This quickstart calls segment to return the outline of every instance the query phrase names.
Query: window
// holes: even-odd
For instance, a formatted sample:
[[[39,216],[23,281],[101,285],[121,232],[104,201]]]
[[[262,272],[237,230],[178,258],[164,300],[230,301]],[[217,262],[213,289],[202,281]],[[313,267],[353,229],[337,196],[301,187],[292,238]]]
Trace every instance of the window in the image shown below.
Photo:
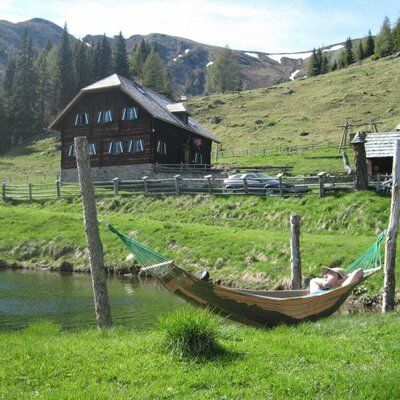
[[[157,153],[161,154],[165,154],[164,155],[167,153],[166,142],[164,141],[159,141],[161,140],[157,141]]]
[[[70,146],[69,144],[68,151],[68,157],[75,157],[75,151],[74,146],[72,143]]]
[[[139,153],[144,151],[144,143],[143,139],[134,139],[129,141],[129,145],[128,150],[129,153]]]
[[[78,113],[75,117],[75,126],[77,126],[88,125],[89,121],[89,114],[87,113]]]
[[[96,144],[94,143],[89,143],[88,146],[88,154],[89,156],[93,156],[97,154],[96,149]]]
[[[111,155],[118,155],[123,154],[123,145],[122,141],[111,141],[109,144],[108,149],[108,153]]]
[[[138,119],[138,107],[124,107],[122,111],[122,120],[129,121],[135,120]]]
[[[89,143],[88,146],[88,154],[89,156],[93,156],[97,154],[96,149],[96,145],[93,143]],[[70,144],[68,148],[68,157],[75,157],[75,149],[73,144]]]
[[[102,110],[104,111],[99,111],[97,115],[97,123],[103,124],[106,123],[112,122],[112,114],[111,110]]]
[[[194,156],[194,163],[197,164],[203,164],[202,158],[202,154],[198,152],[196,152]]]

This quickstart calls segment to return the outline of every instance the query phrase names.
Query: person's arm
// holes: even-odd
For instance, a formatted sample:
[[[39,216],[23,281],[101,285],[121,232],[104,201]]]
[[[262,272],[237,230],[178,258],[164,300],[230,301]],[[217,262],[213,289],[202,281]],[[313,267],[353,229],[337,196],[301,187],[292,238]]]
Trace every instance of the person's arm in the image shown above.
[[[312,293],[316,291],[324,288],[324,282],[322,278],[314,278],[310,280],[310,293]]]
[[[349,274],[349,275],[346,279],[342,284],[341,286],[344,286],[358,282],[364,276],[364,272],[362,268],[358,269]]]

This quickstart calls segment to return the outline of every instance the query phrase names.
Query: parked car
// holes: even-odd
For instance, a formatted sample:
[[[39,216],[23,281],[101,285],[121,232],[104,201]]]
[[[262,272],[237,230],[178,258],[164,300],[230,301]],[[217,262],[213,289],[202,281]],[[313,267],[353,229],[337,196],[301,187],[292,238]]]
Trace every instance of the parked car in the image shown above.
[[[249,193],[270,195],[273,194],[280,194],[280,187],[279,180],[266,174],[260,173],[236,173],[238,174],[231,175],[223,181],[223,185],[225,193],[245,192],[245,182],[247,182],[247,188]],[[292,184],[282,182],[283,193],[295,193],[299,194],[308,192],[311,190],[306,186],[296,186]]]

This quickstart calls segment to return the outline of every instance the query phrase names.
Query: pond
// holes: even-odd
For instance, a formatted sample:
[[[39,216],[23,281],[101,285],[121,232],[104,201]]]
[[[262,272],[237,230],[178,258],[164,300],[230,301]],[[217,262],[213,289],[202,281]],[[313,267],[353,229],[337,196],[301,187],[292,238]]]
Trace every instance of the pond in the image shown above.
[[[34,322],[45,320],[50,320],[60,324],[65,328],[73,328],[89,326],[96,326],[92,287],[90,274],[57,273],[41,271],[0,269],[0,330],[18,329],[23,328]],[[112,314],[113,324],[128,326],[134,329],[144,329],[155,325],[159,315],[176,309],[183,304],[182,300],[163,289],[154,280],[135,277],[113,276],[108,278],[107,282]]]

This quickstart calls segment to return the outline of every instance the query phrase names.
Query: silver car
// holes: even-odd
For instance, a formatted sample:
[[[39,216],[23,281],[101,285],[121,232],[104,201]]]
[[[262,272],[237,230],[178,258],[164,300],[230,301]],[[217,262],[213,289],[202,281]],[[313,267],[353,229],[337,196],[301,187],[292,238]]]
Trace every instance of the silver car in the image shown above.
[[[266,174],[260,173],[236,173],[238,174],[231,175],[223,181],[223,185],[225,193],[241,193],[245,192],[245,185],[247,185],[247,191],[250,193],[267,195],[276,194],[280,194],[280,185],[279,180]],[[282,182],[283,193],[297,193],[297,194],[310,192],[310,189],[306,186],[296,186],[292,184]]]

